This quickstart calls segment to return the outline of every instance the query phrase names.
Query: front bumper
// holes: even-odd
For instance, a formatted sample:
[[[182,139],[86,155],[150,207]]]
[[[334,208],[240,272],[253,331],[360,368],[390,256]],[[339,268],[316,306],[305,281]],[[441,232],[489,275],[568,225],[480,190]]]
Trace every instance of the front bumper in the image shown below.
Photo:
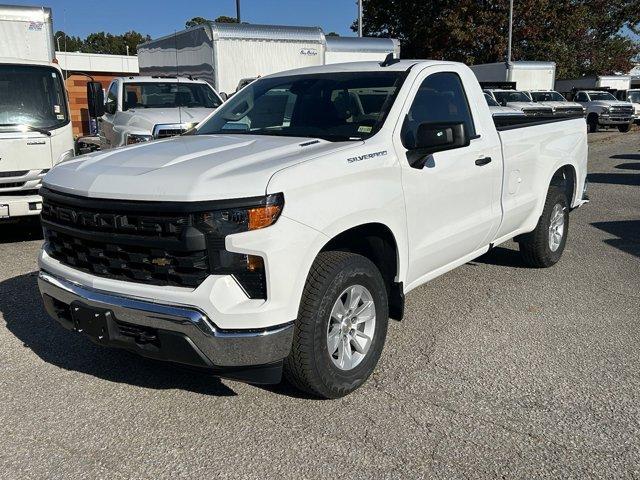
[[[0,194],[0,220],[17,217],[21,217],[40,214],[42,207],[42,198],[38,195],[12,196]]]
[[[632,115],[623,115],[613,113],[615,114],[601,114],[599,117],[599,123],[603,125],[621,125],[628,124],[632,123],[633,119]]]
[[[293,337],[293,322],[265,329],[222,331],[204,314],[196,308],[176,305],[167,305],[134,298],[115,295],[76,284],[41,270],[38,281],[39,287],[47,312],[63,326],[70,330],[83,331],[97,344],[127,349],[143,356],[195,366],[216,369],[262,366],[280,362],[289,354]],[[100,326],[96,329],[86,317],[89,312]]]

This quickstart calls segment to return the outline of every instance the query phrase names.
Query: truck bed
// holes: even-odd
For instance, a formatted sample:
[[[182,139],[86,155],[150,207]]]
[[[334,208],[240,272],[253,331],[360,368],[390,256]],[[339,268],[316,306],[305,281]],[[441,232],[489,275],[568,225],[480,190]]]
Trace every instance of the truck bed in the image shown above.
[[[493,120],[497,130],[502,131],[527,127],[552,123],[571,121],[581,118],[582,117],[553,117],[555,118],[528,116],[506,115],[504,116],[494,116]]]

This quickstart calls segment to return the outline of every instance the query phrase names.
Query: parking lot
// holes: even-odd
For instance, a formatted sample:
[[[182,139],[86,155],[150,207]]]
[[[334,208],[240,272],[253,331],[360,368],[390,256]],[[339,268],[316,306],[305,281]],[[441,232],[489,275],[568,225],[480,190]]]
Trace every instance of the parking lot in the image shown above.
[[[405,320],[391,323],[386,347],[377,371],[364,387],[341,400],[323,401],[305,397],[287,385],[265,388],[233,382],[136,357],[126,352],[98,347],[79,335],[65,331],[43,312],[36,284],[36,258],[41,242],[37,227],[6,225],[0,227],[0,478],[205,478],[329,477],[456,478],[640,478],[640,130],[626,134],[610,131],[590,134],[589,193],[592,203],[572,213],[568,245],[560,264],[545,270],[524,268],[512,242],[502,245],[483,257],[418,288],[408,296]]]

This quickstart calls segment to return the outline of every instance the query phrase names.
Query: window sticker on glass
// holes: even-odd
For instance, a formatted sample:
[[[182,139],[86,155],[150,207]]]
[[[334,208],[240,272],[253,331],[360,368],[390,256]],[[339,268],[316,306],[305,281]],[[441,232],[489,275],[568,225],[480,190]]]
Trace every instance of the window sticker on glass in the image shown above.
[[[58,105],[54,105],[54,112],[56,113],[60,113],[61,111],[61,107]]]
[[[372,131],[372,127],[371,126],[367,126],[361,125],[360,127],[359,125],[358,132],[361,133],[369,133]]]
[[[64,115],[62,114],[57,114],[56,117],[59,120],[64,120]]]

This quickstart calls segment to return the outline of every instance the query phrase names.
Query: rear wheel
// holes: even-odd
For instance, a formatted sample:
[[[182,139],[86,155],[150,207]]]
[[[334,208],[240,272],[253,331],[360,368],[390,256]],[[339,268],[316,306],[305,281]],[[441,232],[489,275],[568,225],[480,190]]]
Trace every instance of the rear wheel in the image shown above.
[[[591,133],[597,132],[598,128],[598,118],[597,114],[593,113],[592,113],[588,115],[587,119],[588,131]]]
[[[296,321],[292,350],[284,365],[285,376],[293,385],[316,396],[327,398],[338,398],[351,392],[364,383],[374,370],[382,351],[386,336],[388,320],[388,310],[386,288],[380,272],[370,260],[362,256],[346,252],[320,252],[312,267],[304,289],[298,317]]]
[[[551,186],[547,195],[543,212],[534,231],[518,237],[519,248],[525,262],[530,266],[539,268],[552,266],[559,261],[565,248],[569,226],[569,210],[567,197],[564,191],[556,186]]]
[[[618,125],[618,127],[617,127],[620,132],[625,133],[629,131],[631,126],[630,124],[626,124],[624,125]]]

